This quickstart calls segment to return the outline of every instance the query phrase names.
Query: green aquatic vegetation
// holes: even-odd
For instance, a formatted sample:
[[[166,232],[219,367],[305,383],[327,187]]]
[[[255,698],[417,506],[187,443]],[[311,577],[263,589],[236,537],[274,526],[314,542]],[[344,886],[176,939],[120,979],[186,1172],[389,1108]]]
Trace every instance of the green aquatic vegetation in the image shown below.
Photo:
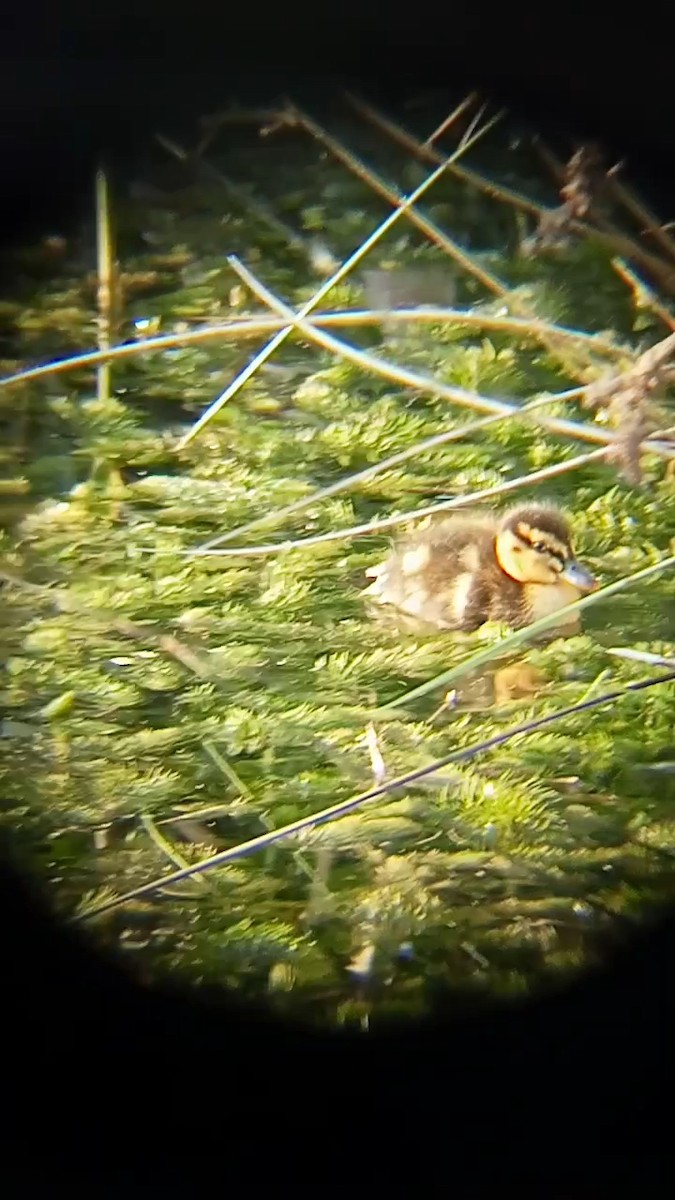
[[[231,863],[161,888],[166,875],[313,814],[505,731],[645,678],[653,668],[606,653],[624,645],[667,657],[675,654],[675,576],[667,570],[586,609],[580,636],[501,648],[505,630],[487,626],[472,637],[411,633],[369,616],[360,595],[366,568],[381,560],[396,529],[300,547],[295,541],[470,494],[575,457],[585,448],[526,419],[507,419],[420,454],[275,520],[274,513],[435,434],[464,427],[473,417],[430,390],[405,389],[294,335],[193,440],[176,450],[178,440],[262,345],[264,339],[223,339],[149,352],[111,362],[111,394],[98,400],[94,370],[77,370],[0,388],[0,415],[13,450],[0,469],[30,488],[0,539],[3,603],[1,703],[2,827],[62,918],[87,917],[91,937],[141,963],[146,975],[226,985],[280,1013],[330,1025],[418,1018],[453,987],[485,1000],[519,994],[590,963],[615,913],[639,920],[674,893],[672,681],[580,713],[451,765]],[[123,271],[160,274],[160,286],[127,296],[119,337],[137,338],[136,321],[156,322],[165,333],[260,312],[225,258],[234,252],[284,301],[299,308],[319,286],[302,254],[254,218],[231,210],[215,182],[176,193],[161,210],[118,199]],[[581,239],[564,254],[525,258],[516,252],[510,210],[446,175],[424,208],[479,264],[513,287],[537,318],[596,333],[634,358],[661,336],[655,324],[640,322],[605,245]],[[569,511],[578,553],[607,586],[672,556],[675,476],[651,453],[640,486],[626,484],[613,464],[597,460],[508,497],[550,499]],[[482,331],[449,319],[392,330],[365,324],[334,331],[353,345],[470,391],[518,404],[580,383],[549,346],[507,330]],[[268,171],[263,149],[222,152],[222,171],[247,183],[304,236],[319,234],[338,257],[350,254],[387,214],[381,199],[308,140]],[[95,344],[95,299],[75,263],[66,262],[57,277],[26,278],[0,310],[4,373]],[[366,264],[422,265],[447,261],[401,221]],[[536,692],[494,703],[494,672],[518,662],[541,673]],[[269,554],[199,557],[194,548],[266,515],[269,521],[227,543],[227,549],[271,543]],[[451,265],[460,304],[491,317],[504,305]],[[368,160],[404,190],[426,177],[380,146]],[[333,311],[367,306],[359,271],[332,288],[325,305]],[[575,400],[552,403],[544,413],[587,423],[590,414]],[[456,692],[409,693],[454,670]],[[155,891],[93,916],[101,906],[154,881]],[[487,158],[504,181],[514,164],[494,148]],[[183,263],[163,273],[155,258],[160,250]],[[138,230],[155,238],[152,250],[138,254]],[[467,671],[468,657],[484,650],[494,657]],[[667,386],[658,400],[672,414]]]

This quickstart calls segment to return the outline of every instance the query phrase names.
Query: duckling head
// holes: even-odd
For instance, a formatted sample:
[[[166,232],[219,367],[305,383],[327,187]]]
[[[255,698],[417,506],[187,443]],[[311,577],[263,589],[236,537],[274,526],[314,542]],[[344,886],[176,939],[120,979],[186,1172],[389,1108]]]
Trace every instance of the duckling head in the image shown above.
[[[510,577],[523,584],[552,584],[567,583],[580,593],[593,591],[598,586],[590,572],[575,560],[568,523],[557,508],[537,504],[519,506],[506,513],[501,521],[495,540],[495,553],[500,567]]]

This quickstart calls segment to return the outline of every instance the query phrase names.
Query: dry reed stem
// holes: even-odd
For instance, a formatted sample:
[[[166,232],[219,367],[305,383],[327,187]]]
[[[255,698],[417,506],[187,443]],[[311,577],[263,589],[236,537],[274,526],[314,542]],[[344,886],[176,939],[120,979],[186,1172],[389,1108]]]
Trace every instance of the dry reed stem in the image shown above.
[[[658,299],[646,283],[640,279],[622,259],[615,257],[612,261],[613,269],[632,291],[633,299],[636,309],[645,309],[650,310],[661,319],[671,331],[675,331],[675,318]]]
[[[261,124],[272,125],[278,120],[278,110],[262,108],[242,108],[232,105],[229,109],[215,114],[203,116],[199,123],[204,132],[194,152],[199,157],[215,139],[220,130],[226,125],[251,124],[259,128]]]
[[[606,341],[599,335],[548,324],[544,321],[441,307],[431,306],[420,308],[388,310],[352,310],[319,312],[312,315],[310,323],[317,326],[340,327],[379,325],[383,319],[401,324],[448,323],[453,322],[459,326],[505,332],[536,340],[540,334],[554,329],[556,334],[573,342],[589,342],[594,350],[618,361],[635,361],[635,352]],[[129,358],[145,353],[159,352],[181,345],[198,344],[205,341],[253,338],[283,329],[287,323],[274,316],[241,316],[219,325],[157,336],[113,347],[108,351],[91,351],[23,370],[0,379],[0,388],[37,379],[46,376],[94,366],[103,361]]]
[[[301,126],[354,174],[395,207],[400,207],[405,199],[402,192],[386,183],[305,113],[294,106],[289,111],[289,119]],[[491,293],[507,301],[510,293],[508,286],[490,272],[481,267],[430,219],[408,206],[407,213],[410,220],[435,244],[469,274],[478,280]],[[436,155],[437,160],[442,161],[442,156]]]
[[[104,171],[100,168],[96,174],[96,211],[98,283],[97,294],[98,315],[97,319],[99,351],[103,353],[110,349],[112,337],[113,290],[115,285],[114,274],[114,262],[110,216],[108,182]],[[102,361],[97,371],[97,397],[100,403],[109,400],[111,392],[111,366],[109,361]]]
[[[201,552],[234,540],[255,528],[272,523],[276,523],[309,507],[313,507],[330,497],[353,488],[359,484],[371,480],[384,472],[426,452],[473,435],[495,424],[508,420],[514,420],[521,416],[527,416],[530,411],[554,402],[551,397],[539,397],[506,416],[498,415],[490,416],[424,439],[414,445],[360,471],[351,474],[311,494],[278,509],[269,511],[197,547]]]
[[[351,107],[416,156],[428,164],[438,160],[438,151],[431,147],[420,142],[413,136],[367,103],[349,92],[345,92],[345,97]],[[471,185],[493,198],[508,203],[536,217],[540,216],[543,210],[540,205],[512,189],[496,184],[469,168],[454,164],[448,168],[450,174]]]
[[[664,676],[627,684],[624,688],[555,711],[544,716],[527,721],[463,749],[456,750],[445,756],[405,774],[391,779],[320,812],[308,815],[277,829],[225,850],[166,876],[155,879],[128,892],[105,901],[72,917],[73,922],[80,923],[119,907],[128,902],[164,889],[185,879],[250,855],[280,841],[349,814],[368,802],[380,798],[393,791],[415,784],[436,773],[452,763],[467,762],[477,754],[497,747],[519,736],[529,735],[562,719],[623,698],[627,694],[638,692],[671,680],[675,677],[675,671]]]
[[[441,123],[425,141],[425,146],[430,146],[439,138],[445,134],[451,127],[478,99],[478,93],[472,92],[457,106],[449,116],[444,119]]]
[[[644,204],[628,185],[621,182],[614,174],[609,174],[608,179],[609,191],[615,198],[639,222],[642,232],[652,237],[666,252],[675,261],[675,243],[656,215]]]
[[[605,174],[605,184],[608,194],[634,217],[641,227],[641,233],[651,235],[661,246],[671,258],[675,259],[675,243],[657,217],[637,196],[629,186],[619,181],[616,172],[619,168],[614,168]],[[535,142],[541,155],[554,175],[559,180],[563,177],[564,167],[550,149],[545,146],[540,138]],[[607,228],[621,236],[620,232],[607,222]]]
[[[508,307],[521,316],[537,319],[537,315],[523,299],[515,293],[499,278],[479,265],[472,256],[462,249],[434,222],[416,209],[408,207],[407,214],[410,221],[461,267],[480,282],[485,288],[501,298]],[[387,184],[360,160],[343,146],[312,119],[293,105],[289,110],[289,119],[303,127],[350,170],[393,205],[400,206],[402,202],[402,193],[392,185]],[[567,351],[563,342],[553,333],[549,335],[540,335],[540,341],[570,375],[586,383],[591,381],[589,372],[594,373],[597,368],[591,356],[580,351],[581,362],[577,356]],[[436,162],[441,157],[434,151],[430,151]]]
[[[632,661],[638,662],[642,664],[664,666],[671,668],[675,668],[675,658],[671,656],[667,656],[621,647],[614,647],[612,648],[606,648],[606,653]]]
[[[457,508],[464,507],[507,494],[519,488],[534,485],[603,459],[607,454],[607,446],[549,466],[519,477],[474,492],[413,511],[373,520],[364,524],[303,538],[287,540],[281,543],[272,543],[256,546],[237,547],[223,550],[197,548],[183,553],[190,557],[253,557],[266,556],[316,545],[376,534],[384,530]]]
[[[304,320],[302,310],[297,313],[273,294],[233,255],[227,260],[246,284],[268,305],[292,323],[289,328],[296,328],[304,335],[324,348],[394,382],[439,396],[450,401],[485,413],[506,415],[519,411],[519,407],[484,397],[461,388],[448,385],[437,379],[385,361],[322,332]],[[579,423],[558,418],[541,418],[538,423],[552,432],[607,446],[612,445],[616,437],[592,425]],[[675,451],[671,449],[669,458]]]
[[[337,282],[348,275],[352,269],[410,207],[445,171],[445,162],[422,182],[398,208],[386,218],[320,287],[302,307],[298,315],[305,318],[312,311]],[[291,324],[277,333],[267,344],[231,382],[227,389],[214,401],[177,445],[177,449],[183,449],[232,397],[237,394],[244,384],[287,338],[295,326]],[[477,133],[470,135],[450,157],[452,161],[460,156],[495,123],[495,117]]]
[[[661,260],[645,251],[636,242],[617,231],[605,232],[578,220],[573,220],[569,226],[577,233],[594,238],[608,248],[639,262],[657,278],[664,287],[675,294],[675,271]],[[426,146],[390,119],[378,112],[374,107],[347,92],[345,97],[353,108],[413,154],[428,164],[438,161],[438,152],[431,147]],[[547,208],[513,190],[494,183],[478,173],[462,166],[454,166],[448,169],[455,177],[476,188],[488,196],[509,204],[539,219],[553,210]]]
[[[675,268],[661,259],[644,250],[637,242],[626,235],[606,217],[598,211],[596,205],[591,204],[589,212],[595,223],[592,227],[576,219],[569,220],[569,228],[576,232],[583,231],[599,240],[622,255],[633,259],[645,268],[671,293],[675,292]],[[536,136],[533,140],[534,147],[558,184],[563,183],[565,176],[565,166],[543,141],[540,137]],[[614,193],[616,199],[615,181],[611,175],[606,175],[605,181],[609,191]]]

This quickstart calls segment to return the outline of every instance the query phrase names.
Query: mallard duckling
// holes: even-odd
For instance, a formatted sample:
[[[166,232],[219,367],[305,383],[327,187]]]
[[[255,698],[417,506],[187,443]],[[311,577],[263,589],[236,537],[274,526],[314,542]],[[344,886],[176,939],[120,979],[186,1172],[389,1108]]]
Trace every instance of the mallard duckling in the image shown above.
[[[575,560],[567,520],[553,505],[533,504],[520,505],[499,516],[471,514],[453,516],[416,532],[395,549],[387,560],[365,572],[374,582],[363,592],[380,605],[391,605],[400,613],[437,628],[473,632],[487,621],[503,622],[516,629],[559,610],[597,586],[589,571]],[[570,633],[581,627],[577,613],[556,625]]]

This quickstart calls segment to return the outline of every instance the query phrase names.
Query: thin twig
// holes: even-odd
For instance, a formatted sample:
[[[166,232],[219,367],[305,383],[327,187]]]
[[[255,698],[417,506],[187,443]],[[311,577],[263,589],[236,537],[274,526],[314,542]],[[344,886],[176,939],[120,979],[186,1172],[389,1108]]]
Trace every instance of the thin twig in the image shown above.
[[[540,718],[525,722],[464,749],[455,751],[438,760],[386,782],[347,800],[212,856],[163,878],[155,879],[135,889],[74,916],[72,921],[79,923],[119,907],[132,900],[146,896],[190,877],[222,866],[257,852],[283,840],[346,815],[367,803],[397,789],[409,786],[453,763],[464,762],[522,735],[529,735],[565,718],[624,698],[627,694],[641,691],[675,679],[675,671],[663,676],[630,684],[621,689],[556,711]]]
[[[212,142],[217,134],[223,126],[235,124],[251,124],[260,128],[261,125],[274,125],[279,119],[279,113],[277,109],[254,108],[242,108],[232,105],[228,110],[210,115],[203,116],[198,123],[204,131],[203,136],[196,146],[195,156],[201,156]]]
[[[478,99],[478,93],[472,92],[449,114],[425,141],[424,146],[430,146],[439,138],[445,134],[448,130]]]
[[[445,171],[445,161],[421,183],[401,205],[383,221],[361,245],[321,286],[318,290],[302,307],[298,315],[305,318],[312,311],[337,282],[344,278],[365,255],[404,214],[408,209]],[[293,329],[291,325],[283,329],[251,360],[246,368],[235,377],[228,387],[209,407],[178,444],[177,449],[183,449],[240,389],[255,372],[289,336]],[[493,118],[483,129],[462,144],[450,157],[450,162],[462,154],[489,129],[497,118]]]
[[[608,452],[606,446],[586,454],[549,466],[511,480],[458,497],[413,511],[373,520],[364,524],[303,538],[255,546],[238,547],[227,549],[196,549],[182,552],[187,557],[254,557],[271,555],[322,544],[375,534],[387,529],[445,511],[470,505],[506,494],[521,487],[529,486],[558,476],[604,458]]]
[[[325,499],[353,488],[357,485],[371,480],[382,473],[432,449],[472,436],[488,427],[504,421],[513,420],[537,408],[559,401],[560,397],[544,396],[532,401],[506,415],[497,414],[422,440],[414,445],[358,472],[353,473],[311,494],[278,509],[267,512],[197,547],[201,551],[213,548],[231,541],[260,526],[278,522],[309,507],[314,507]]]

